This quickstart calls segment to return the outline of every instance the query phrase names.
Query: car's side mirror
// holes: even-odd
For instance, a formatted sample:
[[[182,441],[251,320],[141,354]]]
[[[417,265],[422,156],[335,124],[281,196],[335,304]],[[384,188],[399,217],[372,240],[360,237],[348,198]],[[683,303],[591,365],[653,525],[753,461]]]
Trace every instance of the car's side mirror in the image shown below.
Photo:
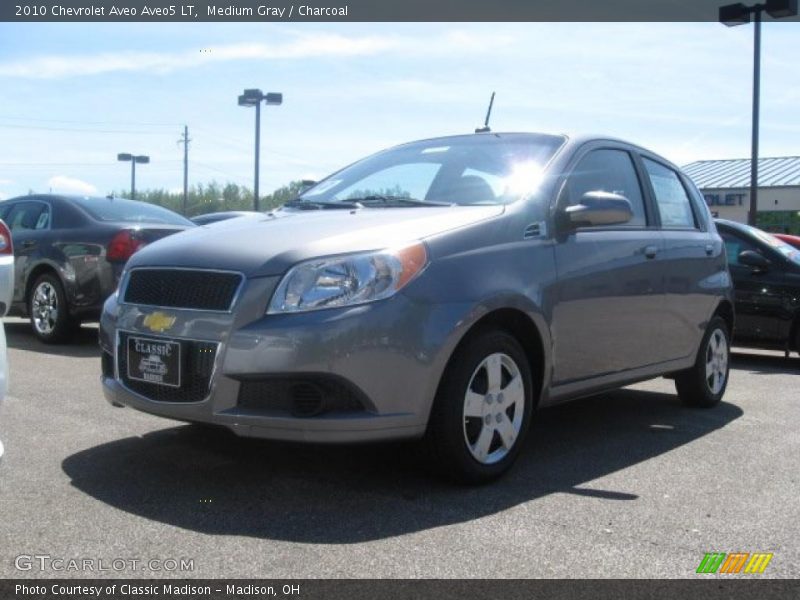
[[[616,225],[627,223],[633,218],[633,211],[629,200],[622,195],[601,191],[591,191],[583,194],[578,204],[569,206],[565,209],[567,220],[572,227],[593,226]]]
[[[747,266],[757,271],[765,271],[769,269],[770,261],[762,255],[757,252],[750,250],[745,250],[740,252],[737,258],[738,263],[741,265]]]

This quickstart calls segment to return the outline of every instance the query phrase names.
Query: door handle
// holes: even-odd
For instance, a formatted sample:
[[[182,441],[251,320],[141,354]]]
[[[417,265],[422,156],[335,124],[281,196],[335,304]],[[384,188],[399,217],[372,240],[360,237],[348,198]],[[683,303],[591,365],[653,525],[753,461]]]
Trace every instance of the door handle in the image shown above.
[[[31,248],[35,246],[36,246],[37,242],[34,240],[26,240],[21,243],[22,248]]]
[[[711,244],[707,244],[705,247],[705,251],[708,256],[710,256],[713,254],[714,250],[714,246]]]
[[[655,258],[658,252],[658,247],[653,245],[651,245],[644,248],[644,253],[646,257],[646,258],[651,259]]]

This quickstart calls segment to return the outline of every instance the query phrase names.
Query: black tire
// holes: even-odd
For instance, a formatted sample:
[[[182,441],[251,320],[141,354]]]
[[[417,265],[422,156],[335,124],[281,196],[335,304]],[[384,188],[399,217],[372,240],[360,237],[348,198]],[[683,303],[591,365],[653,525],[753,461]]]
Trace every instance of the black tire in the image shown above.
[[[53,274],[47,273],[38,277],[31,287],[28,299],[28,314],[34,334],[44,343],[52,344],[66,342],[73,336],[80,323],[70,316],[65,292],[60,280]],[[48,309],[42,309],[40,293],[55,299],[55,315],[52,307]]]
[[[533,382],[527,356],[515,338],[501,330],[488,330],[474,335],[462,344],[454,354],[440,384],[431,414],[423,446],[425,456],[440,473],[459,483],[476,484],[489,482],[499,477],[510,468],[518,456],[530,426],[533,409]],[[483,399],[475,405],[487,413],[483,417],[465,416],[467,393],[479,389],[484,380],[486,389],[472,397]],[[489,387],[489,364],[500,365],[500,386],[494,386],[500,392],[493,396]],[[478,446],[486,446],[487,454],[484,462],[479,461],[473,453]],[[511,384],[514,366],[522,381],[523,389]],[[502,432],[516,434],[510,436],[512,443],[504,443],[500,432],[502,424]],[[490,439],[489,444],[480,444],[483,435]],[[477,440],[470,446],[470,440],[477,430]],[[518,420],[516,411],[520,405],[522,413]],[[510,402],[507,407],[496,402]]]
[[[721,317],[713,317],[709,323],[700,345],[695,363],[693,367],[678,374],[674,381],[678,395],[683,404],[690,407],[709,408],[718,404],[724,395],[728,383],[730,362],[730,333],[726,323]],[[708,361],[716,361],[711,376],[707,376],[707,365]],[[714,344],[720,344],[719,349],[715,351]],[[724,349],[724,361],[720,355]],[[721,375],[721,385],[717,380]]]

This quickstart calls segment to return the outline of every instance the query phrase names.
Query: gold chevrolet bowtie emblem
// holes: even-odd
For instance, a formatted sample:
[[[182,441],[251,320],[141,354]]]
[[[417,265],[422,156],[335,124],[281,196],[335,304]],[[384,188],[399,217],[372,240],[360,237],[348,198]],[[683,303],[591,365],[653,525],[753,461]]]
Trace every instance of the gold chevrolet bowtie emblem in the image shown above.
[[[161,333],[171,328],[174,324],[177,318],[159,311],[156,311],[146,316],[143,322],[144,326],[151,330],[152,332]]]

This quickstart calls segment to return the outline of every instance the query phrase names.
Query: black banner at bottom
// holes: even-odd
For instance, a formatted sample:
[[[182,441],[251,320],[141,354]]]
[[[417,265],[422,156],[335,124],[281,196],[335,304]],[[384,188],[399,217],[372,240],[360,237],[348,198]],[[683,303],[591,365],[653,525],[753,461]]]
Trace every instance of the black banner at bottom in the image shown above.
[[[351,600],[414,599],[457,600],[490,599],[515,600],[588,600],[615,599],[682,600],[686,599],[719,600],[757,599],[762,600],[800,598],[800,580],[759,580],[711,576],[707,579],[685,580],[364,580],[222,580],[133,580],[87,579],[63,580],[50,579],[30,580],[0,580],[0,597],[4,600],[86,600],[90,598],[101,600],[155,600],[178,599],[227,600],[261,598],[317,600]]]

